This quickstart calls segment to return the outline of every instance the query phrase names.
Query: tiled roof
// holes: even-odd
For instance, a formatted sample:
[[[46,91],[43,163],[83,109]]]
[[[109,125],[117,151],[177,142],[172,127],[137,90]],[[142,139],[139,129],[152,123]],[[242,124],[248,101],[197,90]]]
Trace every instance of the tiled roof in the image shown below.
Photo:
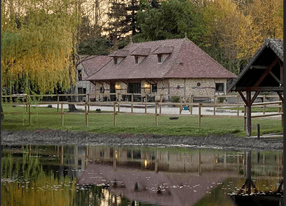
[[[97,80],[120,79],[129,79],[172,78],[236,78],[236,75],[230,72],[224,68],[188,39],[184,38],[185,39],[175,39],[155,41],[149,42],[133,43],[124,48],[124,50],[133,51],[139,48],[151,48],[151,53],[142,60],[139,64],[135,64],[134,57],[129,54],[117,65],[112,61],[108,62],[100,71],[88,78],[88,80]],[[169,56],[165,59],[163,63],[158,63],[158,59],[155,50],[162,50],[163,52],[168,52]]]
[[[174,47],[172,46],[160,46],[152,53],[155,54],[171,54],[173,51]]]
[[[218,63],[206,53],[192,42],[189,40],[184,42],[180,49],[178,56],[170,71],[163,77],[168,78],[228,78],[228,79],[232,78],[236,78],[237,76],[226,69]]]
[[[126,57],[128,55],[129,51],[127,50],[119,50],[117,51],[116,51],[110,54],[109,56],[112,57]]]
[[[130,55],[133,56],[148,56],[150,54],[151,48],[139,48],[135,49],[134,51],[132,51]]]
[[[244,68],[238,76],[236,80],[231,84],[228,90],[231,91],[236,89],[236,86],[240,80],[246,76],[248,76],[247,72],[249,71],[251,66],[255,63],[259,56],[262,55],[263,51],[267,49],[267,48],[271,48],[271,49],[283,63],[284,61],[284,57],[283,59],[284,54],[283,49],[283,40],[277,39],[273,39],[267,38],[262,45],[257,51]]]
[[[268,39],[267,38],[266,43],[275,53],[280,59],[283,63],[284,62],[283,55],[283,40],[277,39]]]
[[[106,56],[101,56],[93,55],[89,56],[85,55],[81,55],[80,58],[81,63],[88,77],[96,73],[97,72],[111,60],[112,60],[112,57]]]

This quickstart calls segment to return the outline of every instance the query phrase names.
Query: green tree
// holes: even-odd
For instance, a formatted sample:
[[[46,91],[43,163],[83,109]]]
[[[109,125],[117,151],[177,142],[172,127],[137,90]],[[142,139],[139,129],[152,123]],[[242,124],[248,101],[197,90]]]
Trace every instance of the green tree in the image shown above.
[[[158,8],[154,8],[150,5],[144,4],[145,8],[137,13],[137,17],[138,25],[141,29],[142,33],[138,34],[133,37],[134,41],[150,41],[167,39],[178,38],[182,38],[187,32],[188,38],[198,44],[200,44],[202,39],[201,38],[204,32],[204,28],[203,17],[200,11],[200,8],[195,5],[189,1],[183,0],[171,0],[160,2],[160,6]]]

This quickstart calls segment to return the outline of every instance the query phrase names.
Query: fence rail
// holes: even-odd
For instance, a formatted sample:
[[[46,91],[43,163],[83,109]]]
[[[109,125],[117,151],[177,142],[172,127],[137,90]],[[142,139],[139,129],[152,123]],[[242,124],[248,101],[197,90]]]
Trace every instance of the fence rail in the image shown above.
[[[21,105],[26,106],[26,112],[28,115],[29,119],[29,124],[31,124],[31,115],[38,114],[61,114],[62,126],[64,126],[64,114],[78,114],[85,115],[85,122],[88,127],[88,115],[114,115],[113,122],[114,126],[116,126],[116,115],[155,115],[155,125],[158,126],[158,116],[174,116],[178,117],[183,116],[193,116],[198,117],[198,125],[201,127],[202,117],[209,117],[222,118],[226,117],[239,118],[244,118],[244,130],[246,130],[246,107],[244,104],[240,104],[238,100],[236,104],[216,103],[216,101],[213,103],[206,103],[182,102],[178,103],[170,102],[162,102],[162,95],[160,95],[160,102],[137,102],[123,101],[89,102],[91,101],[83,102],[74,102],[60,101],[52,102],[38,102],[37,105],[49,104],[50,105],[54,104],[57,105],[57,112],[47,113],[39,113],[31,112],[31,106],[33,103],[28,101],[26,97],[26,101],[21,103],[12,103],[12,105]],[[259,107],[263,106],[263,115],[255,115],[251,118],[256,118],[274,116],[281,115],[282,119],[281,120],[283,126],[283,106],[282,101],[277,101],[273,102],[255,103],[252,105],[255,107]],[[237,115],[217,115],[215,108],[218,107],[237,107]],[[90,113],[90,106],[113,106],[113,113]],[[84,106],[84,113],[80,112],[63,112],[64,104],[71,104]],[[162,107],[167,105],[174,105],[179,107],[179,114],[162,114]],[[266,114],[265,109],[267,105],[276,105],[278,108],[278,112],[273,114]],[[202,107],[214,107],[213,115],[208,115],[202,114]],[[134,105],[141,105],[145,106],[145,113],[136,113],[133,111]],[[131,109],[130,113],[124,113],[120,112],[120,106],[129,106],[129,104]],[[154,113],[147,113],[147,105],[154,107]],[[182,114],[183,107],[187,107],[190,113],[191,114]],[[1,112],[1,114],[21,114],[26,113],[17,112]],[[244,115],[242,116],[239,115],[239,107],[244,107]],[[194,107],[198,107],[198,114],[193,114]],[[1,97],[15,97],[12,95],[7,95]],[[78,94],[74,96],[83,96],[82,94]],[[224,95],[227,96],[234,96],[232,95]],[[55,95],[58,97],[61,95]]]

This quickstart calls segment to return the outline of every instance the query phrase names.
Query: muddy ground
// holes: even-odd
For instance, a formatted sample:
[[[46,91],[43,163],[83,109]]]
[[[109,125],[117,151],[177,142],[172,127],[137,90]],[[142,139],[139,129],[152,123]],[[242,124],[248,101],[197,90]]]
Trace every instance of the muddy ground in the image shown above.
[[[81,132],[72,132],[56,130],[47,130],[25,131],[17,131],[1,130],[1,144],[6,145],[25,145],[29,144],[36,145],[70,145],[68,144],[85,145],[89,144],[92,145],[129,145],[152,146],[180,146],[185,147],[208,148],[235,149],[245,149],[268,150],[283,150],[283,140],[261,140],[235,137],[231,135],[220,136],[198,137],[163,136],[155,135],[150,135],[114,134],[100,134]]]

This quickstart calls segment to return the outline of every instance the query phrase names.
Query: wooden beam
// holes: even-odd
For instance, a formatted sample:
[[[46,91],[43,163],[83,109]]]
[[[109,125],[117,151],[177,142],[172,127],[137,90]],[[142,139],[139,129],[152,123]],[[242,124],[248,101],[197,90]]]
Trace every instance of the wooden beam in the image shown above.
[[[237,87],[236,90],[239,91],[239,90],[241,91],[245,91],[249,90],[254,91],[272,91],[276,92],[279,91],[283,92],[283,86],[281,87],[272,87],[268,86],[270,87]]]
[[[267,69],[262,75],[259,79],[254,85],[253,87],[258,87],[260,83],[261,83],[271,70],[276,64],[279,60],[277,56],[276,58]]]
[[[256,91],[256,92],[251,100],[250,105],[252,105],[256,98],[260,92],[261,91]]]
[[[271,71],[269,72],[274,79],[281,85],[282,85],[282,83]]]
[[[246,105],[248,105],[247,101],[244,96],[240,90],[238,90],[238,92]]]
[[[261,65],[254,65],[249,68],[251,69],[267,69],[268,67],[269,66]]]
[[[283,65],[280,64],[280,80],[282,83],[283,86],[283,74],[284,76],[283,71]]]
[[[281,94],[282,93],[278,92],[277,93],[279,96],[282,102],[283,103],[284,103],[284,99]]]

